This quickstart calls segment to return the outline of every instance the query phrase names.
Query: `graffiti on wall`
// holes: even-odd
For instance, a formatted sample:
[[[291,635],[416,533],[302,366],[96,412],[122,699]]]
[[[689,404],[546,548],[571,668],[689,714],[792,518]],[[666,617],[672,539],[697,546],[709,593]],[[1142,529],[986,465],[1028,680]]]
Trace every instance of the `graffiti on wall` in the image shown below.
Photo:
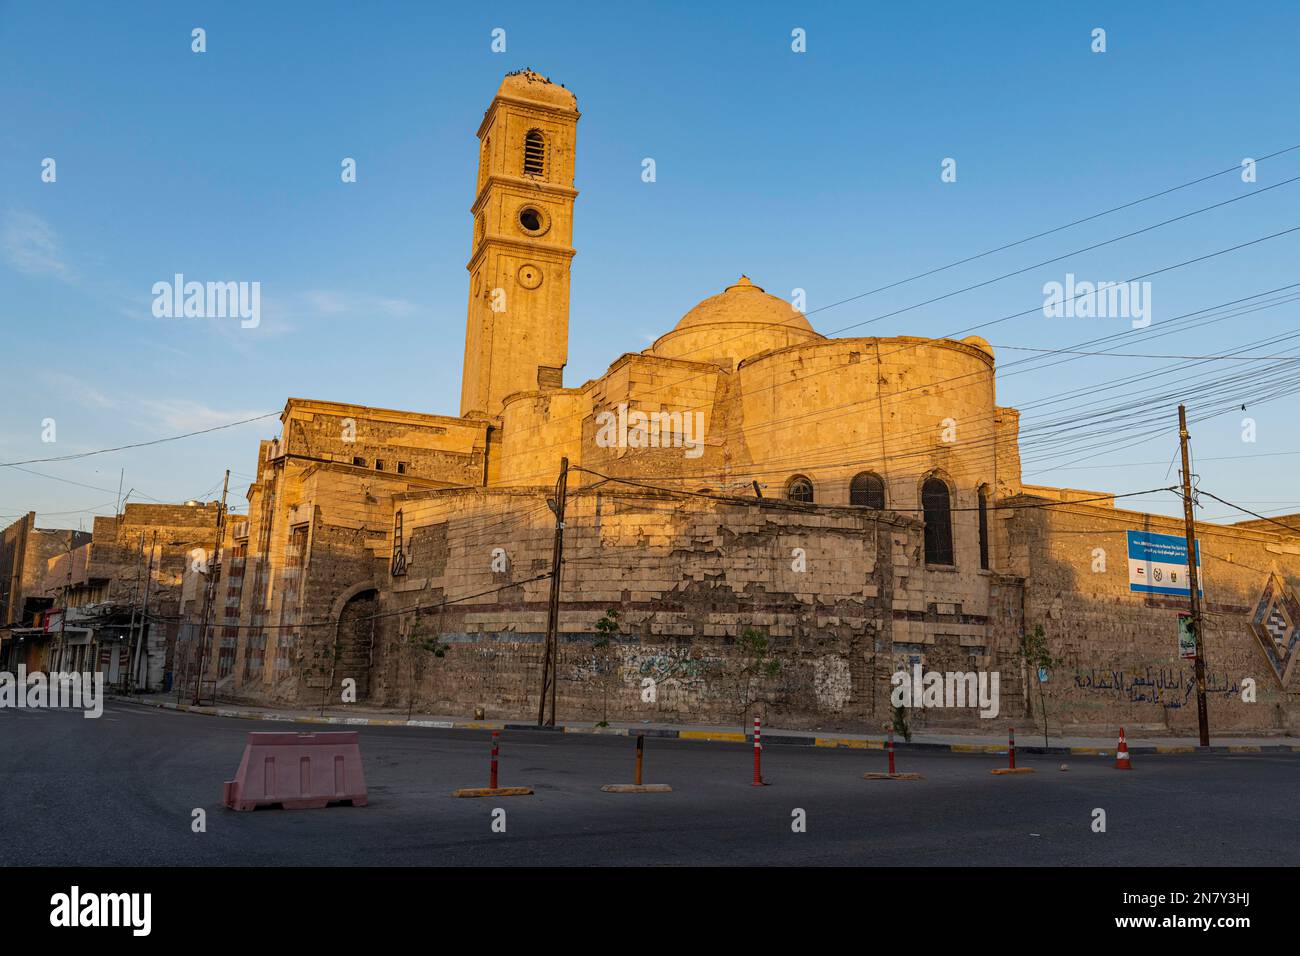
[[[624,679],[638,685],[645,678],[650,678],[659,684],[673,680],[684,683],[694,682],[704,678],[710,666],[710,661],[693,656],[689,648],[671,647],[651,652],[631,652],[626,655],[624,661]]]
[[[1154,670],[1149,667],[1140,672],[1119,670],[1075,669],[1075,688],[1090,692],[1108,694],[1131,703],[1151,703],[1174,709],[1181,708],[1194,700],[1196,681],[1190,670],[1162,667]],[[1230,680],[1223,672],[1209,672],[1206,676],[1207,693],[1231,697],[1238,691],[1241,683]]]
[[[645,678],[651,678],[657,685],[674,681],[683,684],[695,683],[704,680],[712,666],[712,660],[693,656],[689,648],[670,648],[642,651],[616,646],[607,665],[599,653],[574,657],[570,662],[571,667],[570,680],[579,681],[600,677],[606,673],[606,668],[617,674],[622,682],[639,688]]]

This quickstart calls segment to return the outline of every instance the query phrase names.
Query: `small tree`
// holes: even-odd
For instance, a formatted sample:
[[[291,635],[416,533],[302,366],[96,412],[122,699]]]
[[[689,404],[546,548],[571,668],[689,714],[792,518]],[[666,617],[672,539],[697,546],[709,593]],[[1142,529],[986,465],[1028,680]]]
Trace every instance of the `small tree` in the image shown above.
[[[892,725],[895,732],[901,734],[906,742],[911,742],[911,732],[907,717],[907,708],[900,706],[894,706],[892,709]]]
[[[328,696],[333,692],[337,666],[342,657],[342,650],[336,633],[334,640],[327,652],[328,666],[328,673],[323,663],[320,668],[320,673],[323,678],[322,698],[320,708],[320,714],[323,715],[327,704]],[[303,678],[309,677],[313,672],[313,668],[307,667]]]
[[[1061,659],[1054,657],[1051,653],[1046,636],[1041,625],[1035,625],[1033,632],[1022,632],[1020,646],[1022,659],[1028,675],[1039,684],[1040,696],[1040,709],[1042,713],[1044,737],[1044,746],[1048,747],[1048,716],[1046,708],[1044,682],[1038,677],[1040,669],[1053,669],[1061,663]]]
[[[595,625],[600,636],[594,645],[599,654],[599,671],[602,688],[602,718],[598,725],[603,728],[608,726],[608,701],[610,685],[612,677],[611,658],[616,636],[620,633],[619,612],[615,609],[608,609],[605,614]]]
[[[754,704],[766,699],[765,682],[777,676],[782,669],[782,662],[771,649],[768,637],[756,628],[746,627],[736,639],[733,653],[729,662],[724,667],[724,684],[728,685],[728,692],[731,700],[737,707],[736,713],[743,727],[748,711]]]
[[[441,646],[437,636],[425,634],[419,631],[413,631],[408,639],[408,644],[410,659],[410,687],[408,695],[408,721],[412,718],[417,681],[424,676],[424,663],[428,659],[426,655],[439,659],[445,657],[445,648]]]

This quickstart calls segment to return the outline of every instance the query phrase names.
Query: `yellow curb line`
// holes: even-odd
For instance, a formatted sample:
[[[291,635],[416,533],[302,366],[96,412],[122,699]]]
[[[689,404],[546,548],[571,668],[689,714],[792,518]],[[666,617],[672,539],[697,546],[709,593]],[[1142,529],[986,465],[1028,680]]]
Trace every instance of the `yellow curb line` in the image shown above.
[[[737,733],[693,731],[684,731],[679,733],[679,739],[706,740],[717,741],[744,742],[748,739],[745,734]]]
[[[1022,768],[998,768],[990,770],[990,774],[997,775],[1022,774],[1034,772],[1033,768]]]
[[[1196,748],[1192,746],[1168,745],[1170,746],[1156,745],[1156,753],[1192,753],[1196,752]]]
[[[960,753],[996,753],[1003,752],[1007,749],[1005,745],[999,745],[953,744],[949,746],[951,752]]]
[[[1262,751],[1262,748],[1258,746],[1242,745],[1230,745],[1228,749],[1230,753],[1257,753]]]
[[[884,749],[884,743],[880,741],[851,739],[847,738],[814,738],[814,746],[830,748],[865,749]]]
[[[1102,748],[1088,747],[1071,747],[1068,752],[1072,755],[1102,755],[1109,751]]]
[[[617,793],[663,793],[672,791],[671,786],[660,784],[645,785],[627,784],[614,784],[601,786],[602,792]]]

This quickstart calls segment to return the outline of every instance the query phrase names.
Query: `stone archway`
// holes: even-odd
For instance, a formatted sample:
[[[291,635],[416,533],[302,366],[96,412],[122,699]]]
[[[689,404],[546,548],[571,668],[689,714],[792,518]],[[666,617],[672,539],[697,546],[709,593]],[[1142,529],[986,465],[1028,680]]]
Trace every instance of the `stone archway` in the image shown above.
[[[333,683],[337,688],[343,680],[350,678],[356,681],[357,702],[365,700],[369,697],[371,671],[378,623],[375,617],[379,609],[378,592],[372,585],[358,585],[342,595],[336,605],[336,640],[337,658],[333,665],[334,677]]]

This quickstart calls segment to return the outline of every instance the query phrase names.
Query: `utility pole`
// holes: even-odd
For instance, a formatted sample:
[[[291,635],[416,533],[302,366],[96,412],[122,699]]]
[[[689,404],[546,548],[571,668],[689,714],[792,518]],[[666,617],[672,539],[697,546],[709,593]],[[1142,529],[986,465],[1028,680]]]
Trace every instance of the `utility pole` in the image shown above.
[[[131,617],[125,649],[124,659],[120,664],[119,674],[129,694],[134,694],[134,652],[136,641],[136,623],[141,601],[141,570],[144,560],[143,542],[144,536],[142,531],[139,535],[138,548],[137,572],[132,601]]]
[[[226,504],[230,471],[226,469],[221,501],[217,519],[216,541],[212,558],[208,565],[208,573],[205,590],[202,618],[199,636],[198,664],[193,702],[197,706],[200,702],[210,614],[215,595],[216,575],[224,535]]]
[[[557,481],[555,497],[546,502],[556,516],[552,561],[551,578],[541,692],[539,703],[538,725],[554,726],[556,714],[557,661],[557,630],[563,556],[563,541],[569,462],[565,456],[561,462],[561,470]],[[550,716],[546,719],[546,709],[548,694],[550,702]]]
[[[143,661],[143,669],[139,685],[144,693],[148,693],[148,653],[147,636],[150,629],[148,618],[149,599],[151,590],[152,574],[157,536],[156,529],[152,534],[147,569],[144,580],[144,590],[140,626],[133,672],[140,669]]]
[[[63,671],[63,659],[66,654],[66,621],[68,610],[68,594],[72,585],[73,559],[73,551],[71,545],[71,533],[70,542],[66,547],[68,556],[68,568],[67,581],[63,595],[63,609],[60,620],[59,651],[57,657],[57,666],[50,666],[50,672]]]
[[[1191,619],[1190,624],[1195,641],[1195,658],[1194,665],[1197,688],[1197,705],[1200,747],[1209,747],[1209,730],[1206,691],[1205,662],[1195,536],[1195,527],[1188,445],[1189,434],[1187,428],[1185,407],[1181,403],[1178,409],[1182,472],[1182,481]]]

